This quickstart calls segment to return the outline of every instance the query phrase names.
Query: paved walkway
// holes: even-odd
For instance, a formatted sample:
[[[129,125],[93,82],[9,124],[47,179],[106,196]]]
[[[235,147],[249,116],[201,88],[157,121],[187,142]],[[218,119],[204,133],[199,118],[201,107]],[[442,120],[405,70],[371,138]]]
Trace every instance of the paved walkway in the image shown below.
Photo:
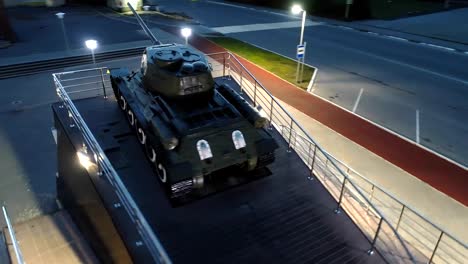
[[[248,61],[241,59],[242,63],[279,99],[283,101],[306,128],[314,138],[321,142],[327,151],[399,198],[439,225],[447,229],[450,233],[458,235],[464,241],[468,240],[468,234],[465,230],[465,225],[468,220],[468,211],[466,207],[468,203],[468,197],[464,194],[468,181],[468,171],[453,164],[418,146],[380,128],[324,100],[305,92],[269,73]],[[191,44],[207,53],[222,52],[222,48],[202,38],[193,37]],[[431,184],[433,188],[424,182]]]

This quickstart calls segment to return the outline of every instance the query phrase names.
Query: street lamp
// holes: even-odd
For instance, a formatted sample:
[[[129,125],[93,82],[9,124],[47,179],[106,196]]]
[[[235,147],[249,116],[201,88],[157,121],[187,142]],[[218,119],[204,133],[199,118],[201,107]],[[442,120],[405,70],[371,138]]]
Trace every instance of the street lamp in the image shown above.
[[[296,15],[300,14],[302,11],[302,20],[301,33],[300,38],[299,45],[304,45],[303,40],[304,31],[305,25],[306,16],[306,12],[300,5],[296,4],[294,4],[291,9],[292,13]],[[298,53],[298,61],[296,75],[296,82],[299,82],[299,70],[301,66],[301,59]],[[305,46],[303,51],[302,58],[302,62],[304,62],[305,52]]]
[[[188,37],[190,37],[192,33],[192,32],[191,28],[182,28],[181,31],[182,36],[185,38],[185,44],[188,45]]]
[[[66,45],[66,50],[69,51],[69,46],[66,32],[65,28],[64,21],[63,21],[65,13],[61,12],[55,14],[58,18],[60,20],[62,31],[64,37],[65,47]]]
[[[86,40],[85,43],[86,47],[91,50],[92,55],[92,59],[95,66],[96,67],[95,57],[94,52],[95,49],[97,48],[98,44],[96,40]]]

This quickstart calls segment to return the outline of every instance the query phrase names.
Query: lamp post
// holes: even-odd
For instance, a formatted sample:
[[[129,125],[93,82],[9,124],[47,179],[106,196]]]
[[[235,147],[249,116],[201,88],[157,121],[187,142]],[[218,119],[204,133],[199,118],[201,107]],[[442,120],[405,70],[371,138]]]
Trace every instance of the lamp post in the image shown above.
[[[299,45],[304,45],[303,40],[304,31],[305,25],[306,16],[306,12],[300,5],[296,4],[291,8],[292,13],[296,15],[301,13],[302,11],[302,18],[301,31]],[[301,60],[299,57],[298,60],[296,75],[296,82],[299,82],[299,70],[301,66]],[[302,63],[304,62],[305,52],[305,48],[304,51],[302,59]]]
[[[191,28],[182,28],[181,31],[182,36],[185,38],[185,44],[188,45],[188,38],[191,36],[192,32]]]
[[[97,48],[98,44],[96,40],[86,40],[85,43],[86,47],[91,50],[92,58],[94,66],[96,67],[96,63],[95,59],[94,50]]]
[[[55,14],[58,18],[60,21],[61,26],[64,39],[66,50],[69,51],[69,46],[66,32],[64,22],[64,17],[65,13],[61,12]]]

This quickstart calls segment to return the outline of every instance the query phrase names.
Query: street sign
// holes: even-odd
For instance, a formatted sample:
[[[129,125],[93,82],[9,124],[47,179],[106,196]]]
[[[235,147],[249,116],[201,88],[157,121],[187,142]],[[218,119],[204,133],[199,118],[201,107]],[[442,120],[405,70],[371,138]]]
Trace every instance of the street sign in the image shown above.
[[[305,58],[304,57],[305,49],[305,45],[297,45],[297,59]]]

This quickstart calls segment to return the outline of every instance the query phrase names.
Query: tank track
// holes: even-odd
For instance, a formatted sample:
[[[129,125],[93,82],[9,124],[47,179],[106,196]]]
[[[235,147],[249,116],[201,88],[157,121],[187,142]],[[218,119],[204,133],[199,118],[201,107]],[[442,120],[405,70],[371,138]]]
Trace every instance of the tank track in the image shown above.
[[[269,152],[260,156],[259,157],[257,163],[256,169],[262,168],[274,162],[275,160],[275,153],[273,152]]]

